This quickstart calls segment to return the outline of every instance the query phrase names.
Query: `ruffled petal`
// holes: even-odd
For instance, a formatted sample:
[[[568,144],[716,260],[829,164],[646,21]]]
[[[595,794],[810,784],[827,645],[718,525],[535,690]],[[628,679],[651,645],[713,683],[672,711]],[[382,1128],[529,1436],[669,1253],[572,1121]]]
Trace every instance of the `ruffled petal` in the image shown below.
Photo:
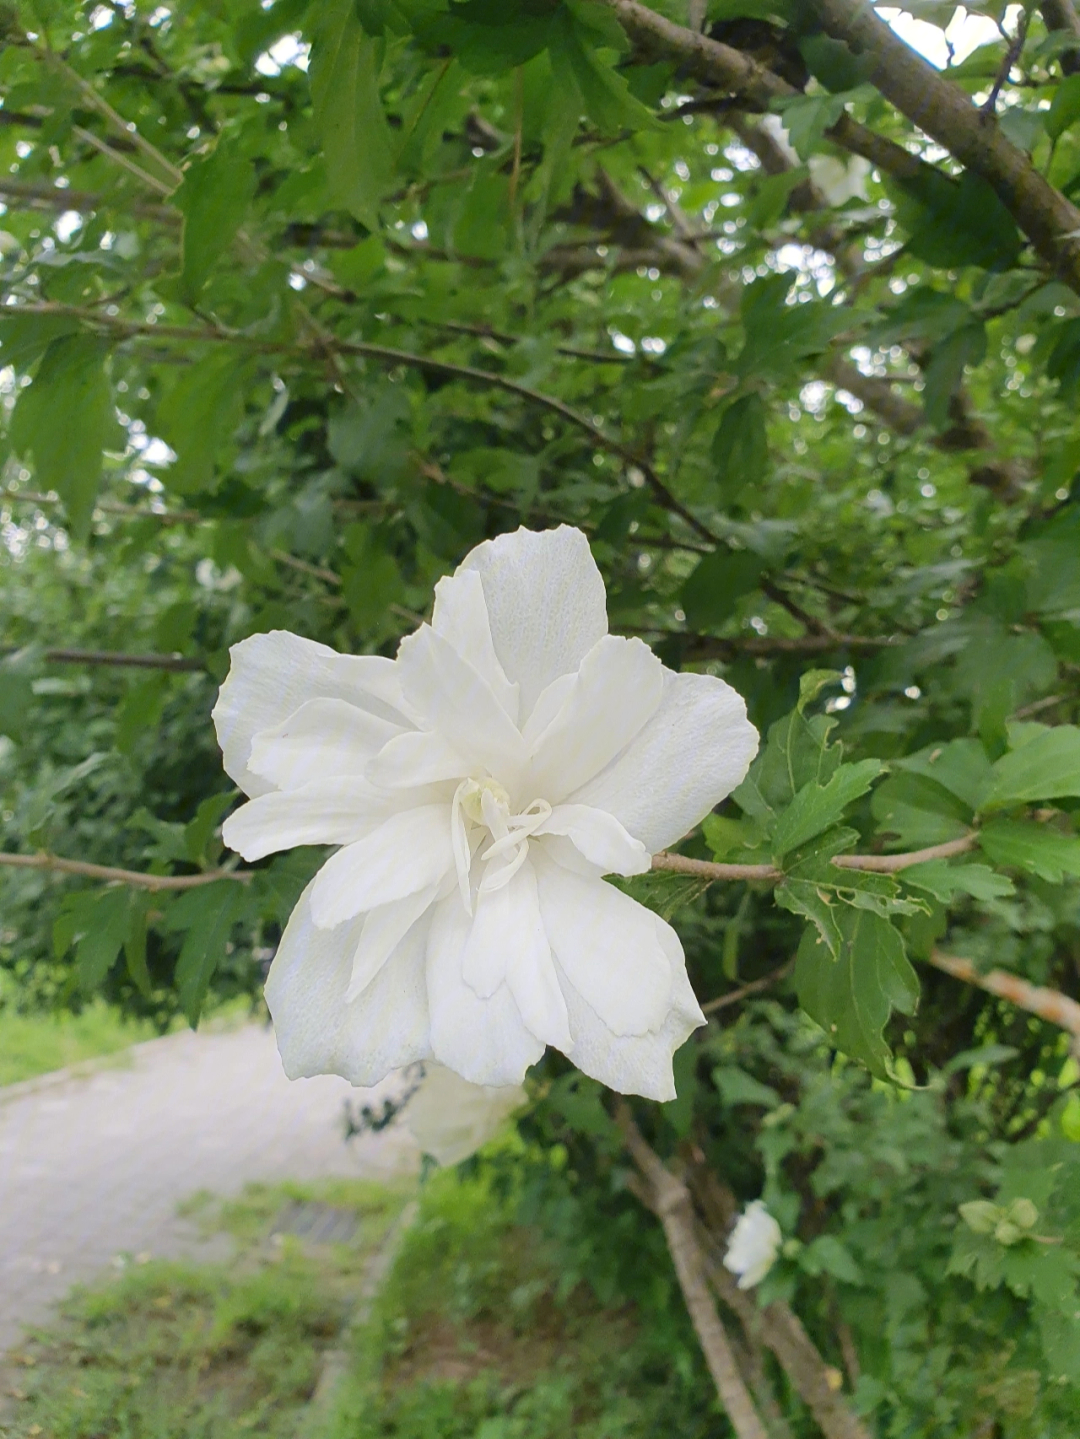
[[[295,789],[310,782],[362,775],[373,757],[390,741],[402,734],[400,726],[340,699],[314,699],[308,701],[276,727],[259,732],[253,737],[248,765],[249,771],[280,789]]]
[[[562,526],[538,533],[523,528],[479,545],[465,558],[459,570],[476,570],[482,579],[494,650],[509,681],[520,684],[519,723],[525,724],[540,693],[560,675],[575,671],[588,651],[607,631],[605,586],[583,533],[574,527]]]
[[[660,1027],[646,1035],[626,1037],[613,1034],[560,970],[562,988],[567,1004],[573,1043],[566,1056],[583,1072],[614,1091],[664,1102],[676,1099],[672,1057],[695,1029],[706,1023],[687,978],[682,950],[676,934],[657,917],[661,942],[670,960],[673,981],[669,1007]]]
[[[279,725],[306,702],[316,698],[338,698],[402,727],[407,727],[394,662],[382,656],[343,656],[326,646],[284,631],[253,635],[231,648],[231,667],[212,712],[226,772],[249,796],[256,797],[274,788],[270,782],[252,773],[247,766],[254,735]]]
[[[758,748],[758,733],[747,718],[744,700],[725,681],[711,676],[665,671],[665,690],[659,708],[622,755],[566,798],[612,813],[653,855],[681,838],[741,783]]]
[[[575,682],[560,710],[533,746],[527,787],[553,804],[572,793],[598,774],[637,736],[660,704],[664,686],[664,670],[660,661],[641,640],[605,635],[582,660]]]
[[[330,858],[315,877],[310,906],[316,925],[329,930],[365,911],[372,910],[437,884],[454,865],[449,804],[419,806],[395,813],[357,842],[349,845]]]
[[[671,998],[671,966],[657,927],[669,929],[660,918],[605,881],[587,878],[549,862],[538,845],[535,861],[541,913],[546,934],[559,966],[613,1036],[642,1035],[661,1026]]]
[[[469,766],[439,733],[426,731],[412,731],[393,738],[366,768],[367,778],[375,785],[388,788],[409,788],[461,779],[468,774]]]
[[[525,762],[526,750],[520,733],[481,674],[444,639],[426,625],[401,641],[397,661],[402,687],[408,703],[422,719],[422,729],[437,732],[451,749],[461,756],[470,768],[488,772],[512,790]]]
[[[460,656],[468,660],[489,685],[506,714],[516,723],[519,709],[519,685],[510,683],[495,653],[481,578],[477,571],[461,569],[453,576],[444,577],[436,584],[434,605],[431,624],[434,631],[448,641]]]
[[[435,905],[428,940],[426,969],[429,1009],[432,1019],[431,1041],[434,1058],[474,1084],[497,1086],[519,1085],[527,1068],[541,1057],[545,1045],[527,1029],[508,988],[503,984],[489,999],[481,999],[462,977],[462,954],[472,921],[455,893]]]
[[[266,994],[285,1071],[291,1079],[335,1072],[357,1086],[373,1086],[389,1072],[427,1058],[430,1052],[424,957],[427,936],[425,922],[413,927],[356,1003],[347,1005],[345,998],[362,923],[359,919],[328,932],[316,927],[310,914],[310,884],[295,908],[281,940],[267,980]]]
[[[650,868],[650,856],[644,845],[629,834],[619,821],[605,811],[579,804],[562,804],[556,806],[549,817],[534,833],[534,838],[545,836],[566,836],[581,854],[603,874],[614,873],[626,876],[647,872]]]
[[[349,986],[345,996],[346,1003],[351,1003],[361,995],[379,972],[413,924],[417,922],[433,902],[438,891],[438,886],[432,885],[402,899],[382,905],[366,913],[359,941],[353,958]]]
[[[385,821],[391,811],[387,799],[379,794],[362,778],[348,777],[338,780],[320,780],[289,791],[275,791],[260,796],[241,806],[223,824],[222,835],[225,844],[250,862],[271,853],[301,845],[351,844]]]

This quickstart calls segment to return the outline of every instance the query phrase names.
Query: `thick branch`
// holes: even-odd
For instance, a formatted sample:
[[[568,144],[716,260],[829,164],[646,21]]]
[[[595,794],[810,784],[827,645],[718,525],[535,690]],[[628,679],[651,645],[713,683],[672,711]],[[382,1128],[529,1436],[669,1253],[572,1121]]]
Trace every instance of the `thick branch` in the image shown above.
[[[930,963],[940,970],[964,982],[981,988],[1075,1035],[1080,1037],[1080,1003],[1055,990],[1033,985],[1017,976],[999,969],[982,972],[969,960],[945,954],[935,949],[931,952]]]
[[[620,1102],[615,1115],[627,1146],[651,1193],[651,1205],[661,1222],[682,1293],[717,1392],[738,1439],[769,1439],[768,1433],[740,1373],[733,1350],[704,1277],[704,1256],[696,1239],[694,1215],[690,1195],[684,1184],[668,1171],[642,1137],[625,1102]]]
[[[1080,293],[1080,211],[1046,181],[1023,151],[1006,138],[993,115],[977,109],[966,95],[898,37],[864,0],[816,0],[816,8],[826,31],[872,61],[871,81],[897,109],[968,168],[988,181],[1043,260],[1070,286]]]
[[[188,876],[158,875],[67,859],[46,853],[27,855],[0,852],[0,866],[44,870],[89,878],[111,883],[120,883],[152,891],[171,891],[186,890],[210,884],[222,880],[233,880],[244,883],[250,882],[254,871],[221,869]]]

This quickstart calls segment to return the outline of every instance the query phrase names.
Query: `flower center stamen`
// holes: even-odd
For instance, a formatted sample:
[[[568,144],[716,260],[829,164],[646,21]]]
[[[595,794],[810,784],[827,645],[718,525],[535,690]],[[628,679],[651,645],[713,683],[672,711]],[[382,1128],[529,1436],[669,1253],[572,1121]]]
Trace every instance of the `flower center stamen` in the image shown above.
[[[527,859],[530,837],[551,815],[551,805],[538,797],[517,814],[511,814],[509,793],[496,781],[488,778],[483,780],[467,779],[462,781],[455,794],[452,809],[452,841],[460,893],[467,912],[473,914],[470,873],[474,849],[472,830],[487,829],[492,841],[479,856],[485,870],[477,893],[490,893],[508,884]]]

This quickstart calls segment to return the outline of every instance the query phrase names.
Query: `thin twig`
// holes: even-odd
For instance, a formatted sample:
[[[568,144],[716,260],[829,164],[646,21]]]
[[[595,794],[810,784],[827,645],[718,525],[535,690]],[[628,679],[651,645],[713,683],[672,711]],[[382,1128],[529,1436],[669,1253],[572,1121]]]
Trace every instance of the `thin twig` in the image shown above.
[[[881,873],[895,873],[915,865],[933,860],[952,857],[970,851],[978,844],[978,835],[973,832],[961,838],[916,851],[887,855],[853,854],[836,856],[831,862],[839,868]],[[706,861],[667,852],[660,852],[652,857],[652,869],[694,875],[708,880],[749,881],[781,881],[784,877],[784,870],[769,864],[731,864]]]
[[[765,976],[750,982],[701,1006],[703,1013],[710,1014],[735,1004],[752,995],[770,987],[785,978],[794,968],[794,960],[787,962]]]
[[[172,875],[156,875],[81,861],[67,859],[44,852],[32,855],[25,855],[0,852],[0,866],[44,870],[85,877],[111,883],[120,883],[153,891],[173,891],[186,890],[225,880],[248,883],[254,874],[253,870],[221,869],[188,876]]]
[[[207,670],[204,660],[176,655],[135,653],[68,649],[51,649],[44,652],[44,659],[48,662],[163,670],[175,672],[201,672]]]

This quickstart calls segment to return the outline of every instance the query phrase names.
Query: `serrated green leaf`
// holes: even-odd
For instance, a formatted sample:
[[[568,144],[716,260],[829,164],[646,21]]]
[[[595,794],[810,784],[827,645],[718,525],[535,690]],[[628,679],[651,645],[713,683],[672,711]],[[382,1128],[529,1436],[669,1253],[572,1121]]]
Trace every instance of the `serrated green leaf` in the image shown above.
[[[836,823],[847,806],[869,790],[874,780],[883,770],[882,762],[871,759],[839,767],[824,786],[812,781],[796,793],[787,809],[780,813],[773,827],[771,838],[773,851],[778,860]]]
[[[953,865],[946,860],[934,860],[910,866],[903,871],[903,881],[928,892],[944,903],[949,903],[959,892],[983,901],[1010,896],[1016,891],[1012,881],[982,864],[968,863]]]
[[[760,485],[765,478],[768,462],[768,444],[766,428],[766,409],[761,396],[755,391],[734,401],[724,412],[712,442],[711,453],[721,504],[733,501],[748,487]]]
[[[242,886],[236,881],[222,880],[187,891],[168,911],[166,923],[169,930],[185,932],[175,971],[175,980],[182,1009],[193,1029],[196,1025],[214,972],[223,956],[232,927],[239,917],[244,901]]]
[[[989,784],[981,800],[980,809],[987,811],[1036,800],[1080,796],[1080,729],[1072,725],[1061,725],[1041,732],[997,761],[993,767]]]
[[[221,141],[208,156],[197,158],[190,166],[173,200],[184,216],[181,247],[182,263],[180,282],[181,293],[188,305],[196,302],[217,260],[228,249],[244,221],[256,187],[256,174],[252,161],[241,153],[234,143]]]
[[[363,33],[351,0],[336,0],[325,9],[322,25],[313,44],[310,69],[315,124],[322,141],[324,159],[331,185],[341,202],[371,230],[378,228],[378,205],[393,173],[393,145],[379,90],[380,59],[384,42]]]
[[[548,41],[552,65],[556,70],[563,68],[572,75],[580,91],[589,116],[603,133],[616,133],[626,126],[648,131],[659,124],[651,111],[634,97],[625,77],[607,64],[595,47],[594,26],[580,23],[567,7],[556,11],[551,22]],[[599,12],[600,6],[589,6],[582,9]]]
[[[84,913],[84,921],[88,927],[76,945],[76,964],[80,989],[85,993],[90,993],[99,988],[117,959],[128,932],[129,922],[129,892],[125,887],[100,891],[89,913]]]
[[[918,979],[906,956],[902,939],[895,927],[881,916],[845,906],[836,917],[840,936],[839,952],[835,959],[813,928],[806,929],[798,952],[794,979],[801,1007],[824,1029],[832,1044],[851,1057],[857,1059],[879,1078],[892,1078],[891,1054],[883,1031],[893,1009],[909,1015],[915,1011],[919,995]]]
[[[894,914],[916,914],[926,911],[922,901],[905,899],[896,880],[889,875],[841,868],[832,863],[833,858],[851,849],[859,837],[853,829],[837,828],[828,832],[802,853],[789,858],[784,880],[777,888],[774,896],[776,904],[809,920],[814,926],[831,954],[838,957],[843,940],[843,930],[839,917],[845,909],[858,909],[886,918]]]
[[[629,877],[607,876],[607,881],[639,903],[668,920],[681,909],[697,900],[709,886],[710,880],[695,876],[657,870]]]
[[[764,746],[752,765],[746,780],[734,792],[732,796],[744,811],[760,822],[767,823],[791,802],[798,790],[811,783],[826,784],[840,764],[841,750],[839,745],[828,746],[828,737],[836,722],[830,716],[818,715],[808,718],[797,708],[771,726]]]
[[[994,863],[1006,867],[1022,869],[1054,884],[1060,883],[1065,876],[1080,877],[1080,838],[1032,821],[995,819],[979,831],[980,847]]]
[[[49,343],[31,385],[20,392],[11,420],[10,437],[16,453],[33,456],[38,488],[56,490],[63,501],[74,533],[85,537],[102,476],[103,451],[108,448],[121,449],[126,441],[115,416],[110,388],[105,371],[108,343],[84,335],[66,335]]]
[[[889,837],[889,842],[905,848],[920,848],[960,838],[969,832],[971,811],[967,805],[935,780],[921,774],[900,771],[891,775],[875,789],[871,802],[871,811],[881,832]]]

